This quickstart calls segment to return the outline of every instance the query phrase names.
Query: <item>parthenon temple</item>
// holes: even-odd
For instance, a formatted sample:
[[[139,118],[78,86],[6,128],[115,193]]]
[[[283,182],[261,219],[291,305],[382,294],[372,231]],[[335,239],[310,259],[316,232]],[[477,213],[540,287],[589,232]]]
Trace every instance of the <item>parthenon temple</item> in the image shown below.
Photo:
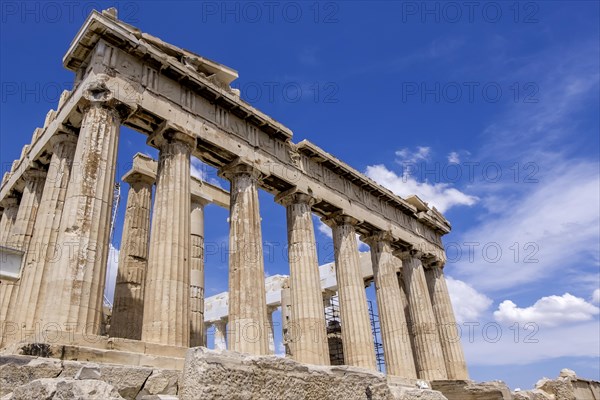
[[[165,42],[119,20],[113,10],[91,13],[63,57],[64,66],[76,75],[72,91],[64,91],[56,110],[49,110],[43,127],[38,128],[4,177],[0,188],[2,265],[0,319],[3,354],[22,354],[34,344],[54,357],[58,348],[62,359],[186,370],[194,347],[206,354],[206,327],[213,326],[218,354],[272,355],[274,351],[271,312],[281,306],[284,320],[286,358],[305,365],[333,368],[332,364],[348,366],[351,371],[379,374],[365,286],[374,283],[386,376],[413,385],[418,381],[469,380],[468,373],[443,270],[446,258],[441,238],[452,229],[442,214],[415,196],[401,198],[306,139],[295,144],[291,130],[245,102],[230,84],[239,76],[235,70]],[[228,293],[204,299],[204,208],[208,203],[229,209]],[[265,278],[258,190],[268,191],[286,211],[289,275]],[[122,178],[127,196],[112,315],[107,325],[104,299],[115,181]],[[117,155],[121,125],[147,135],[147,144],[158,150],[158,160],[137,153],[124,176],[117,176]],[[313,220],[314,214],[333,230],[334,263],[319,268]],[[332,362],[326,310],[333,295],[339,303],[340,337],[343,356],[339,363]],[[197,157],[230,183],[229,191],[191,176],[190,157]],[[356,235],[371,248],[369,253],[359,253]]]

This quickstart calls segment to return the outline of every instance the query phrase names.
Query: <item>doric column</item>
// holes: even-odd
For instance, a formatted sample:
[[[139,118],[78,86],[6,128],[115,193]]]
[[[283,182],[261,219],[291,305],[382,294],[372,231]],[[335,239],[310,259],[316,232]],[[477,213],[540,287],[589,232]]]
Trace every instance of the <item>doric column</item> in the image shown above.
[[[227,321],[221,320],[213,323],[214,329],[214,349],[219,350],[227,350],[226,337],[226,333]]]
[[[190,156],[196,139],[166,124],[147,141],[160,149],[152,223],[147,277],[145,284],[144,309],[142,341],[188,347],[190,338],[189,328],[190,280],[190,205],[191,201],[190,182]]]
[[[268,331],[267,333],[268,335],[269,354],[270,354],[274,355],[276,351],[275,345],[274,332],[273,313],[277,310],[278,306],[268,306],[267,309]]]
[[[356,236],[355,225],[358,221],[349,216],[339,215],[324,221],[332,227],[337,281],[340,307],[342,338],[345,364],[348,365],[377,370],[374,349],[374,344],[369,317],[364,283],[360,269],[359,255]]]
[[[25,184],[18,212],[15,221],[8,238],[8,247],[23,251],[25,253],[23,257],[27,259],[35,224],[36,219],[42,195],[47,173],[38,169],[28,169],[23,175],[25,180]],[[18,303],[22,280],[20,278],[13,286],[8,303],[6,314],[6,322],[13,323],[18,323],[21,317],[23,309],[26,305],[22,303]],[[25,273],[22,267],[21,272],[21,277]],[[4,338],[4,343],[11,338]],[[29,288],[25,285],[25,292]]]
[[[382,338],[386,369],[387,374],[408,378],[417,378],[404,310],[400,288],[397,279],[395,258],[392,253],[391,236],[387,233],[381,232],[365,239],[371,249],[371,256]]]
[[[47,172],[37,169],[29,169],[23,174],[25,181],[25,185],[16,218],[8,239],[8,246],[22,251],[27,253],[32,236],[46,178]]]
[[[65,199],[64,207],[56,242],[61,251],[49,264],[49,281],[46,295],[48,299],[43,316],[43,321],[52,323],[55,329],[61,329],[98,334],[101,329],[103,310],[103,298],[109,248],[109,239],[119,134],[121,119],[112,102],[112,94],[100,80],[85,92],[85,96],[89,103],[84,112]]]
[[[431,380],[440,380],[447,379],[446,369],[444,363],[444,358],[437,329],[436,322],[428,290],[423,267],[418,253],[407,252],[401,255],[403,263],[403,276],[412,324],[411,329],[414,342],[414,353],[417,374],[420,379]]]
[[[3,200],[4,213],[0,222],[0,245],[6,245],[11,231],[16,219],[19,207],[19,202],[17,198],[13,196],[14,197],[8,197]]]
[[[124,224],[122,232],[122,236],[112,314],[109,335],[113,337],[141,340],[144,307],[144,283],[148,262],[152,187],[155,179],[137,172],[133,172],[124,176],[122,180],[129,184]]]
[[[259,176],[258,171],[249,165],[238,162],[234,162],[223,169],[220,174],[231,181],[230,195],[231,199],[230,205],[229,274],[229,312],[228,345],[230,350],[258,355],[268,355],[268,328],[264,274],[264,265],[262,244],[261,221],[259,209],[257,180]]]
[[[25,260],[23,270],[21,275],[16,303],[18,309],[15,316],[21,330],[33,330],[35,323],[47,301],[45,297],[46,289],[44,288],[48,271],[47,265],[49,260],[53,258],[56,248],[56,238],[63,210],[66,192],[78,137],[74,133],[61,132],[51,137],[51,148],[52,154],[46,179],[37,215],[33,234]]]
[[[395,256],[394,261],[397,266],[396,270],[400,271],[397,275],[397,279],[400,290],[403,308],[404,317],[407,323],[410,344],[413,364],[415,367],[415,373],[416,371],[416,363],[415,356],[416,352],[415,347],[414,338],[412,334],[412,328],[413,324],[411,319],[408,299],[405,288],[404,281],[403,273],[402,260]]]
[[[311,207],[313,200],[312,196],[292,190],[291,192],[284,192],[277,196],[276,200],[286,207],[288,239],[288,253],[290,273],[289,281],[291,308],[291,319],[289,323],[294,334],[289,337],[294,343],[294,351],[293,358],[297,361],[310,364],[329,365],[328,349],[322,293],[321,288]]]
[[[425,271],[427,283],[440,338],[448,379],[457,380],[465,380],[469,379],[466,363],[454,314],[442,267],[437,265],[433,265]]]
[[[191,266],[190,289],[190,347],[202,346],[204,342],[204,210],[205,202],[203,199],[192,197],[191,210]]]

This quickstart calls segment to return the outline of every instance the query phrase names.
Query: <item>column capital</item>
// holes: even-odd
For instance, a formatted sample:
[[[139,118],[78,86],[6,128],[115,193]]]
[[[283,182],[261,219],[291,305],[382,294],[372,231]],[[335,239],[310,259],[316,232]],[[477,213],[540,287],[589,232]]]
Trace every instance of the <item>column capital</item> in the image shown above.
[[[26,170],[23,174],[23,178],[27,181],[33,181],[45,179],[47,175],[47,171],[35,168],[31,168]]]
[[[322,222],[332,228],[336,226],[346,225],[347,224],[355,226],[361,221],[351,216],[344,214],[340,211],[331,214],[325,217],[321,218]]]
[[[0,203],[0,206],[4,208],[5,209],[10,208],[8,207],[18,206],[19,202],[18,198],[14,194],[4,198]]]
[[[396,251],[395,250],[394,255],[399,258],[404,262],[404,261],[408,261],[414,259],[419,259],[420,262],[423,255],[423,253],[417,250],[406,250],[404,251]]]
[[[218,175],[226,179],[230,179],[234,176],[239,175],[248,175],[257,180],[261,179],[263,175],[258,169],[249,162],[243,160],[238,158],[230,163],[224,166],[218,171]]]
[[[194,150],[196,143],[196,139],[193,133],[189,132],[182,127],[169,121],[164,121],[155,131],[155,132],[148,137],[147,144],[159,149],[168,144],[178,142],[188,146],[190,150]]]
[[[65,127],[65,129],[61,129],[54,135],[49,139],[49,143],[53,153],[55,153],[58,145],[64,144],[68,144],[77,145],[78,136],[71,130]]]
[[[131,170],[125,174],[122,178],[122,180],[130,185],[135,185],[133,184],[140,183],[152,186],[154,184],[156,179],[152,176],[145,174],[135,170]]]
[[[300,191],[295,187],[282,192],[275,196],[275,202],[276,202],[284,206],[287,206],[291,204],[296,204],[300,203],[307,204],[311,206],[318,200],[310,194],[305,193]]]
[[[380,242],[386,243],[391,245],[393,241],[393,237],[390,231],[375,231],[368,235],[361,235],[360,239],[371,247]]]
[[[269,315],[276,311],[280,306],[281,305],[267,305],[267,312]]]

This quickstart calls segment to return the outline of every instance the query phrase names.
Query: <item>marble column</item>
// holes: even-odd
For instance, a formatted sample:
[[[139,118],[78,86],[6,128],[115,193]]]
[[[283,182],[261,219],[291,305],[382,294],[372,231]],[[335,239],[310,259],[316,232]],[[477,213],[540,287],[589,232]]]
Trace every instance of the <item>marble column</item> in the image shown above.
[[[21,330],[28,330],[33,332],[34,326],[40,316],[40,309],[44,307],[47,301],[45,297],[46,289],[44,288],[46,281],[48,260],[52,259],[55,253],[56,236],[63,210],[66,192],[78,137],[73,133],[59,132],[50,139],[52,154],[44,187],[28,252],[24,261],[16,303],[19,307],[16,318]]]
[[[37,169],[28,169],[23,175],[25,180],[25,184],[18,212],[7,241],[7,246],[24,252],[23,258],[27,259],[30,249],[31,240],[33,235],[37,215],[45,183],[47,172]],[[27,305],[18,302],[20,296],[22,279],[23,275],[27,275],[22,265],[19,279],[14,283],[8,303],[5,320],[6,322],[19,324],[19,330],[23,328],[19,323],[18,319],[21,319],[23,308]],[[12,339],[5,336],[3,339],[4,344]],[[24,290],[28,291],[27,280]]]
[[[4,208],[4,212],[1,220],[0,221],[0,245],[5,246],[15,222],[19,207],[18,197],[12,196],[4,199],[2,204]],[[10,300],[15,283],[15,280],[2,279],[0,282],[0,343],[2,343],[4,334],[8,327],[6,323],[8,309]]]
[[[397,279],[395,258],[392,253],[391,236],[383,231],[365,239],[371,249],[371,256],[382,338],[386,370],[387,374],[408,378],[417,378],[404,310],[400,288]]]
[[[338,287],[342,337],[345,364],[377,371],[372,332],[369,317],[364,283],[360,269],[359,255],[356,236],[355,225],[357,221],[350,216],[339,215],[324,221],[332,227],[337,281]]]
[[[151,234],[148,268],[144,292],[144,310],[142,340],[154,343],[187,347],[190,339],[190,236],[190,220],[191,194],[190,187],[190,156],[195,143],[194,138],[169,126],[165,125],[147,141],[160,149]]]
[[[427,286],[424,270],[418,254],[402,254],[404,283],[410,311],[412,326],[411,332],[413,336],[416,368],[418,377],[425,380],[442,380],[447,379],[447,375],[439,335],[437,330],[435,318]]]
[[[191,266],[190,289],[190,347],[202,346],[204,342],[204,240],[204,209],[206,201],[202,199],[193,197],[191,205]]]
[[[288,253],[290,273],[289,282],[290,290],[291,314],[289,323],[293,328],[293,334],[290,338],[294,343],[293,359],[303,363],[323,365],[329,365],[328,347],[325,318],[313,222],[311,208],[313,198],[307,194],[292,191],[282,193],[276,197],[277,201],[286,207],[288,239]]]
[[[17,197],[8,197],[3,200],[4,213],[0,222],[0,245],[6,245],[16,219],[19,207],[19,202]]]
[[[234,162],[223,169],[220,174],[231,181],[230,194],[231,198],[230,207],[229,272],[229,311],[228,344],[230,350],[258,355],[268,355],[268,328],[261,227],[261,221],[259,209],[257,180],[260,174],[252,166],[241,163]]]
[[[465,380],[469,379],[466,363],[461,343],[460,336],[445,279],[441,266],[433,265],[424,271],[425,273],[434,314],[436,320],[447,373],[447,378],[453,380]]]
[[[395,264],[397,265],[396,270],[400,272],[397,273],[397,279],[400,290],[403,308],[403,312],[407,325],[411,350],[413,364],[415,367],[415,373],[416,371],[416,365],[415,356],[416,352],[415,347],[414,338],[412,334],[412,328],[413,324],[411,319],[408,299],[405,288],[404,281],[403,273],[402,260],[395,256],[394,259]]]
[[[101,330],[103,314],[103,298],[109,250],[109,240],[119,134],[121,119],[110,99],[112,94],[101,84],[89,88],[85,95],[89,103],[83,113],[83,117],[66,194],[63,212],[56,240],[58,253],[48,265],[47,303],[42,318],[44,322],[52,323],[53,329],[62,329],[78,333],[99,334]]]
[[[226,329],[227,323],[224,319],[213,323],[214,329],[214,349],[219,350],[226,350],[227,348],[226,339],[227,333]]]
[[[47,172],[37,169],[28,169],[23,175],[25,181],[25,185],[18,211],[7,242],[9,247],[20,250],[26,253],[28,251],[34,229],[36,219],[45,183]]]
[[[274,355],[276,351],[275,344],[274,332],[273,313],[277,310],[278,306],[268,306],[267,309],[268,329],[268,333],[267,331],[268,336],[269,354]]]
[[[148,262],[152,192],[154,178],[134,172],[126,175],[121,179],[129,184],[126,207],[117,274],[109,336],[140,340],[141,338],[144,308],[144,283]]]

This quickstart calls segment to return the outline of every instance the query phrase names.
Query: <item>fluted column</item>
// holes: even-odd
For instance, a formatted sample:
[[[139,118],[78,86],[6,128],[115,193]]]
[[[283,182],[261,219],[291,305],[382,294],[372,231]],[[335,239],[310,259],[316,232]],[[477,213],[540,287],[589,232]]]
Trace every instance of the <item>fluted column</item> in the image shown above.
[[[7,240],[10,236],[10,233],[15,222],[19,207],[19,203],[17,197],[8,197],[3,200],[4,212],[1,220],[0,221],[0,245],[7,246]],[[8,329],[7,322],[7,314],[10,301],[15,284],[15,280],[2,279],[0,282],[0,343],[4,340],[3,336]]]
[[[200,346],[204,345],[204,211],[205,201],[198,198],[192,198],[191,209],[191,266],[190,289],[190,347]]]
[[[257,180],[260,174],[252,166],[236,162],[227,166],[221,171],[221,175],[230,180],[231,184],[230,194],[231,198],[230,207],[229,272],[229,308],[228,349],[258,355],[268,354],[268,325],[267,316],[260,212],[259,209]]]
[[[214,329],[214,349],[219,350],[227,350],[226,337],[226,329],[227,323],[224,319],[213,323]]]
[[[191,200],[190,183],[190,155],[196,139],[167,125],[162,128],[148,141],[160,149],[152,223],[147,277],[145,284],[144,309],[142,340],[155,343],[188,347],[190,338],[190,250],[190,204]]]
[[[61,132],[51,137],[51,145],[52,153],[47,176],[37,215],[33,234],[25,260],[16,301],[17,308],[15,318],[21,330],[32,330],[48,300],[45,296],[46,290],[45,285],[48,272],[47,263],[54,257],[56,248],[56,238],[63,210],[66,192],[78,137],[74,133]]]
[[[98,334],[101,329],[103,310],[103,298],[109,249],[109,239],[119,134],[121,118],[110,101],[112,95],[101,82],[97,82],[84,94],[90,103],[84,113],[65,199],[64,207],[56,242],[61,251],[48,265],[49,278],[46,295],[48,299],[42,319],[62,329],[83,333]]]
[[[0,245],[6,245],[11,231],[16,219],[19,207],[19,200],[15,197],[8,197],[3,200],[4,212],[1,220],[0,221]]]
[[[269,354],[275,355],[276,351],[274,333],[274,329],[273,314],[277,309],[279,307],[275,306],[268,306],[267,309],[268,331],[267,333],[268,335]]]
[[[24,172],[25,184],[18,212],[15,221],[8,238],[8,247],[20,250],[24,252],[24,258],[27,259],[34,230],[35,223],[43,191],[47,173],[38,169],[31,169]],[[14,283],[10,296],[5,317],[5,321],[9,323],[18,323],[22,313],[23,304],[18,301],[22,280],[20,279]],[[8,337],[3,337],[4,345],[12,339]],[[24,273],[23,267],[20,272],[22,277]],[[23,328],[19,324],[19,329]],[[27,285],[25,289],[27,292]]]
[[[444,357],[447,374],[447,379],[464,380],[469,379],[468,372],[458,329],[444,275],[441,266],[436,265],[432,265],[425,273],[434,314],[437,324],[442,350]]]
[[[311,206],[314,201],[311,196],[293,190],[289,192],[284,192],[277,196],[275,200],[286,206],[288,241],[288,253],[290,273],[289,284],[290,288],[291,316],[289,323],[293,330],[293,335],[290,335],[294,349],[293,358],[297,361],[310,364],[329,365],[328,347],[322,293],[321,287]]]
[[[415,347],[414,338],[412,334],[412,328],[413,324],[411,319],[408,299],[405,288],[403,275],[404,275],[402,264],[402,260],[395,256],[394,261],[398,267],[396,269],[400,271],[397,275],[397,279],[400,290],[403,308],[403,312],[405,319],[407,323],[409,338],[412,356],[413,356],[412,360],[415,367],[415,373],[416,371],[416,363],[415,356],[416,352]]]
[[[358,222],[349,216],[339,215],[324,221],[332,227],[336,270],[340,308],[342,337],[345,365],[361,367],[377,371],[372,332],[369,317],[364,283],[360,269],[359,255],[354,224]]]
[[[16,218],[8,239],[8,246],[22,251],[27,253],[34,229],[37,214],[42,196],[47,173],[44,171],[36,169],[31,169],[24,172],[25,185]]]
[[[414,340],[415,360],[417,374],[420,379],[431,380],[440,380],[447,379],[445,364],[435,318],[428,290],[423,267],[418,254],[402,254],[404,283],[412,322],[411,331]]]
[[[400,288],[397,281],[396,266],[392,252],[390,235],[382,232],[365,239],[371,248],[371,256],[382,338],[386,369],[387,374],[410,378],[417,378],[404,310]]]
[[[144,308],[144,283],[148,262],[152,187],[155,180],[147,176],[134,172],[123,177],[123,181],[127,182],[129,186],[121,244],[110,328],[109,336],[140,340],[141,338]]]

